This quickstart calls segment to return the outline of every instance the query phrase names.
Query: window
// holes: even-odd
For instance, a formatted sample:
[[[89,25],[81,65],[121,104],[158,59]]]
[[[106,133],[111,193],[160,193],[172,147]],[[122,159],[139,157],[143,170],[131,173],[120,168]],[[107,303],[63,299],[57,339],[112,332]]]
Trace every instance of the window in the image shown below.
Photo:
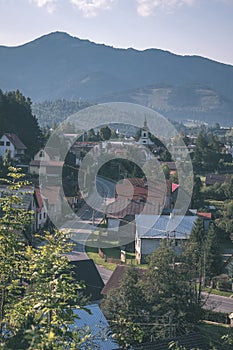
[[[4,146],[4,141],[0,141],[0,146]]]
[[[46,218],[46,213],[44,213],[44,218]]]
[[[10,146],[10,141],[6,141],[6,146]]]
[[[39,218],[41,221],[42,217],[42,214],[40,213]]]
[[[148,135],[144,132],[143,136],[146,137]]]
[[[42,150],[39,155],[39,157],[44,157],[44,152]]]

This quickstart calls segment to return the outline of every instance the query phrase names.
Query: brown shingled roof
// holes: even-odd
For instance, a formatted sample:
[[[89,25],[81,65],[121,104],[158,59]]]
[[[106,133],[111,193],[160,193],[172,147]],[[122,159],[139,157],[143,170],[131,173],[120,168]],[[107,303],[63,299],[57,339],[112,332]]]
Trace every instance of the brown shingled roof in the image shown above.
[[[207,186],[210,185],[214,185],[215,183],[222,184],[228,179],[226,178],[230,175],[220,174],[208,174],[207,173],[205,182]]]
[[[104,287],[101,292],[101,294],[106,295],[110,290],[115,289],[120,287],[122,280],[124,274],[126,270],[130,268],[129,266],[125,265],[118,265],[111,275],[108,281]],[[146,269],[135,267],[139,273],[139,275],[142,279],[144,275],[145,276]]]
[[[16,134],[12,133],[4,133],[4,134],[15,147],[17,149],[26,150],[27,148],[19,138]]]

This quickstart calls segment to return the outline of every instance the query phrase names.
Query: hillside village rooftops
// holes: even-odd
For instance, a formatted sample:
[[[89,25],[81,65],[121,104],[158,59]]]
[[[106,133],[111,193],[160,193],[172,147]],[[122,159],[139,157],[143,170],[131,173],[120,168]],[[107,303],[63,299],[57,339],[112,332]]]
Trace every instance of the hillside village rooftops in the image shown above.
[[[164,198],[166,193],[169,188],[168,182],[156,181],[146,181],[141,178],[128,178],[116,184],[116,198],[126,198],[134,200],[147,200],[152,202],[156,201],[158,203],[162,206],[164,202]]]
[[[145,214],[152,215],[159,214],[160,208],[159,203],[150,203],[147,201],[146,203],[142,201],[130,200],[126,198],[121,198],[112,203],[108,205],[106,212],[107,217],[110,218],[124,218],[128,215],[134,215],[139,214],[143,211]]]

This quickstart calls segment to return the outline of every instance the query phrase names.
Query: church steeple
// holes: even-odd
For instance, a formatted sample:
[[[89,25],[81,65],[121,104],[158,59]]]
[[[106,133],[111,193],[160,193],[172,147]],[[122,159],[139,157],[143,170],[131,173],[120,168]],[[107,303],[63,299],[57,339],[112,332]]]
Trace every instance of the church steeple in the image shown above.
[[[144,125],[142,129],[148,131],[149,131],[149,129],[147,125],[147,119],[145,115],[144,124]]]
[[[151,145],[154,143],[150,140],[149,133],[149,129],[147,125],[147,119],[145,115],[144,123],[143,127],[141,129],[141,136],[138,142],[138,144],[147,145]]]

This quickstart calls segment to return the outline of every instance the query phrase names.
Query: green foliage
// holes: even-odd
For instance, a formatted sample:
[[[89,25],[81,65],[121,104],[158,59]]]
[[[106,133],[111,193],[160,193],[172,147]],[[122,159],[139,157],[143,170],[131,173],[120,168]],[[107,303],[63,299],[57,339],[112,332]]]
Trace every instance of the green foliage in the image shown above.
[[[170,172],[169,167],[165,164],[163,164],[162,167],[162,169],[164,173],[165,178],[167,181],[170,177]]]
[[[211,279],[215,276],[220,274],[221,272],[222,274],[223,265],[222,254],[221,256],[219,243],[218,241],[216,232],[216,228],[213,223],[209,228],[205,243],[205,270],[206,276]]]
[[[223,240],[224,239],[230,240],[230,238],[233,242],[233,200],[229,200],[224,203],[224,204],[222,208],[218,212],[218,216],[215,221],[218,237]]]
[[[106,141],[104,140],[109,140],[111,136],[111,129],[107,126],[105,126],[101,128],[100,131],[100,136],[101,140]]]
[[[174,350],[187,350],[187,348],[180,345],[179,344],[178,342],[170,342],[169,345],[169,349]],[[195,348],[190,349],[193,350],[199,350],[201,349]]]
[[[193,329],[200,318],[200,304],[197,297],[195,283],[190,272],[189,264],[181,263],[176,263],[176,258],[173,249],[163,246],[150,256],[148,269],[143,272],[133,268],[127,269],[120,287],[116,290],[110,292],[103,302],[102,307],[108,319],[110,319],[112,329],[117,339],[124,349],[131,345],[151,341],[151,339],[162,339],[179,333],[188,332]]]
[[[132,267],[127,269],[122,281],[121,287],[116,290],[112,290],[104,301],[101,306],[105,314],[110,321],[112,331],[116,339],[123,349],[127,349],[130,344],[142,342],[145,333],[141,324],[140,323],[141,317],[142,319],[144,305],[142,289],[138,282],[139,278],[137,270]]]
[[[199,208],[201,207],[203,203],[201,194],[202,184],[200,177],[194,175],[193,184],[193,190],[191,202],[191,207],[194,208]]]
[[[27,183],[22,180],[22,175],[14,168],[10,168],[7,181],[9,189],[5,196],[1,199],[1,209],[3,214],[0,220],[0,337],[0,348],[5,349],[44,349],[75,349],[82,340],[79,331],[75,327],[71,328],[75,321],[74,308],[80,308],[84,301],[80,290],[84,287],[73,280],[70,264],[63,254],[71,250],[71,245],[67,243],[66,235],[58,231],[54,233],[45,232],[43,237],[40,237],[40,244],[36,247],[30,245],[23,232],[30,222],[32,213],[23,210],[20,192],[21,187]]]
[[[216,227],[212,224],[207,232],[204,228],[203,221],[200,219],[198,219],[195,224],[186,247],[185,255],[187,260],[192,268],[194,278],[198,279],[199,293],[199,299],[201,296],[201,290],[202,286],[211,281],[213,277],[218,275],[222,272],[223,264],[222,257],[220,253],[220,248],[219,243],[217,238]]]
[[[229,161],[228,158],[221,154],[221,143],[213,133],[206,133],[206,131],[200,131],[197,136],[196,143],[196,147],[192,156],[193,162],[194,172],[203,172],[207,171],[209,172],[214,171],[218,171],[224,168],[224,162]]]
[[[32,115],[31,106],[31,102],[29,98],[25,98],[18,90],[4,93],[0,89],[0,117],[1,121],[0,128],[0,135],[6,132],[16,133],[17,135],[27,147],[29,155],[33,156],[36,152],[42,145],[42,135],[36,117]]]

